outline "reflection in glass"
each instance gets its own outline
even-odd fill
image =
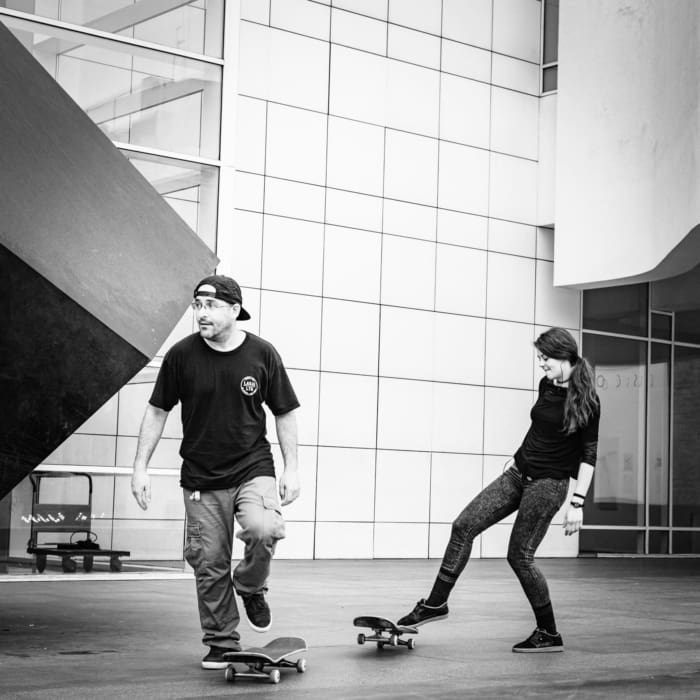
[[[669,551],[669,535],[668,531],[649,531],[649,546],[648,553],[653,554],[667,554]]]
[[[587,524],[604,525],[644,525],[645,483],[645,424],[646,342],[584,334],[583,343],[583,355],[593,364],[597,389],[601,403],[601,416],[598,447],[598,458],[591,491],[592,497],[587,500],[583,517]]]
[[[583,529],[579,536],[579,552],[584,553],[628,553],[639,554],[644,553],[644,542],[645,538],[643,530],[589,530]]]
[[[654,311],[674,312],[674,338],[675,342],[700,343],[700,265],[683,274],[651,283],[651,305]]]
[[[583,327],[587,329],[628,335],[647,336],[647,328],[648,284],[642,284],[587,290],[583,294]]]
[[[700,460],[700,432],[699,428],[700,386],[700,348],[676,346],[674,350],[673,403],[673,477],[672,490],[673,512],[673,526],[700,527],[700,481],[698,477]]]
[[[673,317],[671,314],[665,313],[651,312],[651,336],[656,339],[667,340],[672,340],[672,325]]]
[[[180,160],[165,158],[123,150],[123,153],[181,217],[207,244],[211,249],[215,251],[216,239],[218,168]]]
[[[651,346],[651,354],[649,370],[648,435],[648,475],[649,525],[663,526],[669,524],[669,450],[670,404],[671,346],[654,342]]]
[[[700,532],[686,531],[675,531],[672,536],[673,550],[671,551],[675,554],[700,554]]]
[[[221,70],[220,66],[50,27],[4,16],[6,24],[34,56],[111,140],[188,155],[218,158],[221,91]]]
[[[161,0],[154,2],[138,0],[48,0],[0,0],[0,6],[101,31],[159,44],[184,51],[218,57],[222,56],[223,0]]]

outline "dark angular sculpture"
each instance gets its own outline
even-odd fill
[[[215,269],[216,257],[8,30],[0,22],[0,306],[3,324],[0,334],[0,499],[6,494],[117,391],[154,356],[186,309],[195,282]]]

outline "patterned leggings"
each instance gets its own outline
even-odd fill
[[[508,469],[470,502],[453,523],[451,534],[438,575],[443,580],[454,583],[462,572],[469,559],[474,538],[489,527],[518,509],[518,514],[513,526],[508,548],[508,561],[518,578],[533,609],[542,607],[550,602],[548,586],[542,573],[534,563],[534,554],[544,537],[552,519],[564,502],[568,491],[569,479],[546,478],[534,480],[523,476],[515,466]]]

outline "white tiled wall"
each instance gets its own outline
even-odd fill
[[[441,557],[453,519],[478,491],[499,475],[526,432],[539,374],[531,341],[550,325],[579,329],[579,292],[552,288],[553,231],[536,227],[540,1],[524,0],[240,0],[241,18],[227,44],[238,47],[236,117],[221,126],[234,142],[236,172],[222,178],[221,199],[232,208],[218,234],[223,268],[239,279],[252,319],[244,327],[270,340],[281,353],[302,405],[298,418],[303,496],[286,510],[289,531],[276,552],[282,558]],[[114,477],[114,508],[121,519],[113,543],[153,557],[163,543],[143,539],[155,519],[162,522],[167,558],[179,558],[182,545],[182,505],[177,482],[180,418],[176,407],[151,462],[156,478],[153,507],[145,519],[130,498],[126,474]],[[133,463],[139,426],[152,384],[127,385],[48,459],[47,463],[129,468]],[[475,540],[473,556],[505,556],[512,516]],[[540,549],[545,556],[575,555],[577,540],[562,537],[560,513]],[[165,345],[193,331],[191,314],[186,314]],[[268,433],[276,441],[274,421],[269,415]]]
[[[536,228],[540,3],[536,0],[246,0],[242,4],[237,125],[236,231],[229,232],[243,261],[239,275],[247,297],[259,292],[259,330],[278,347],[301,396],[300,431],[305,485],[301,503],[288,509],[289,536],[280,547],[280,557],[439,557],[449,536],[450,523],[472,497],[500,473],[527,430],[538,375],[532,343],[538,332],[553,324],[578,329],[579,294],[552,288],[552,231]],[[512,517],[476,541],[473,556],[504,556]],[[571,543],[552,533],[542,547],[550,555],[571,554]]]

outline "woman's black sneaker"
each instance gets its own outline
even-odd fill
[[[538,628],[536,628],[532,634],[525,640],[513,646],[512,651],[518,653],[532,653],[561,652],[564,650],[563,641],[560,633],[552,634]]]
[[[426,623],[446,618],[448,615],[449,610],[446,602],[439,606],[434,607],[427,605],[425,599],[421,599],[410,613],[398,620],[398,625],[402,626],[417,627]]]

